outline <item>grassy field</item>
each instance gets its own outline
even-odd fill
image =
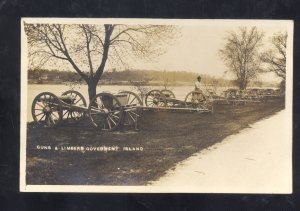
[[[146,185],[148,181],[153,181],[164,175],[165,171],[174,168],[175,164],[191,156],[192,154],[223,140],[227,136],[237,133],[242,129],[263,118],[274,114],[285,108],[283,99],[269,102],[232,106],[234,105],[215,105],[213,114],[163,112],[144,112],[139,124],[139,131],[129,130],[124,130],[112,132],[105,132],[95,131],[86,120],[77,125],[66,125],[55,128],[37,127],[33,124],[29,124],[27,130],[27,145],[26,176],[27,184],[72,185]],[[109,150],[104,153],[104,149]]]

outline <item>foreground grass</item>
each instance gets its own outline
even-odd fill
[[[103,132],[95,131],[87,122],[83,122],[79,125],[67,125],[55,128],[42,128],[28,125],[27,134],[27,184],[96,185],[145,185],[149,181],[155,180],[164,175],[165,171],[173,167],[179,162],[189,157],[194,153],[206,148],[237,132],[262,118],[272,115],[284,108],[284,101],[278,99],[277,101],[236,106],[228,105],[216,105],[213,114],[158,112],[144,112],[139,124],[139,131],[128,130],[111,132]],[[104,147],[118,147],[118,151],[88,151],[87,147],[100,150]],[[67,150],[67,147],[82,147],[86,150]]]

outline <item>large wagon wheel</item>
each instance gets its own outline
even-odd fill
[[[32,116],[35,122],[42,125],[53,126],[55,126],[59,124],[62,118],[62,106],[61,102],[57,96],[52,93],[48,92],[42,92],[34,98],[32,105],[31,112],[32,110]]]
[[[121,122],[123,114],[123,109],[121,104],[119,100],[113,95],[109,93],[99,93],[92,99],[89,105],[88,110],[89,117],[91,121],[93,126],[102,130],[106,130],[111,131],[117,129]]]
[[[122,94],[126,94],[127,96],[127,101],[126,106],[142,106],[143,104],[141,99],[136,93],[129,91],[122,91],[118,93]]]
[[[80,110],[75,108],[78,107],[85,107],[87,106],[86,101],[82,94],[78,92],[73,90],[70,90],[65,92],[60,96],[62,96],[61,100],[66,104],[70,106],[71,107],[64,107],[63,110],[62,119],[64,119],[68,121],[69,122],[75,122],[82,119],[85,115],[85,114],[84,110]]]
[[[145,102],[146,106],[151,107],[165,107],[166,105],[166,98],[164,94],[159,90],[150,90],[145,96]]]
[[[189,108],[204,108],[204,105],[206,101],[206,98],[202,92],[194,91],[189,92],[186,96],[185,101],[185,106]]]
[[[136,107],[143,106],[143,103],[139,96],[135,93],[130,91],[121,91],[120,94],[126,94],[127,96],[127,97],[124,113],[125,111],[124,118],[124,124],[127,125],[132,125],[136,123],[137,118],[141,116],[142,110]]]

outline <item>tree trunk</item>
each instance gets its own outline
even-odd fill
[[[242,79],[239,83],[239,89],[242,90],[244,89],[244,83]]]
[[[247,82],[246,79],[241,79],[239,82],[239,89],[241,90],[245,90],[247,86]]]
[[[97,94],[96,91],[97,83],[95,81],[91,80],[90,80],[88,84],[88,89],[89,99],[90,103],[91,101],[95,96]]]

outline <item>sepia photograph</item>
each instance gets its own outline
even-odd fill
[[[292,193],[292,113],[293,61],[293,20],[237,20],[127,19],[51,18],[21,18],[21,65],[20,192],[122,192],[169,193]]]

